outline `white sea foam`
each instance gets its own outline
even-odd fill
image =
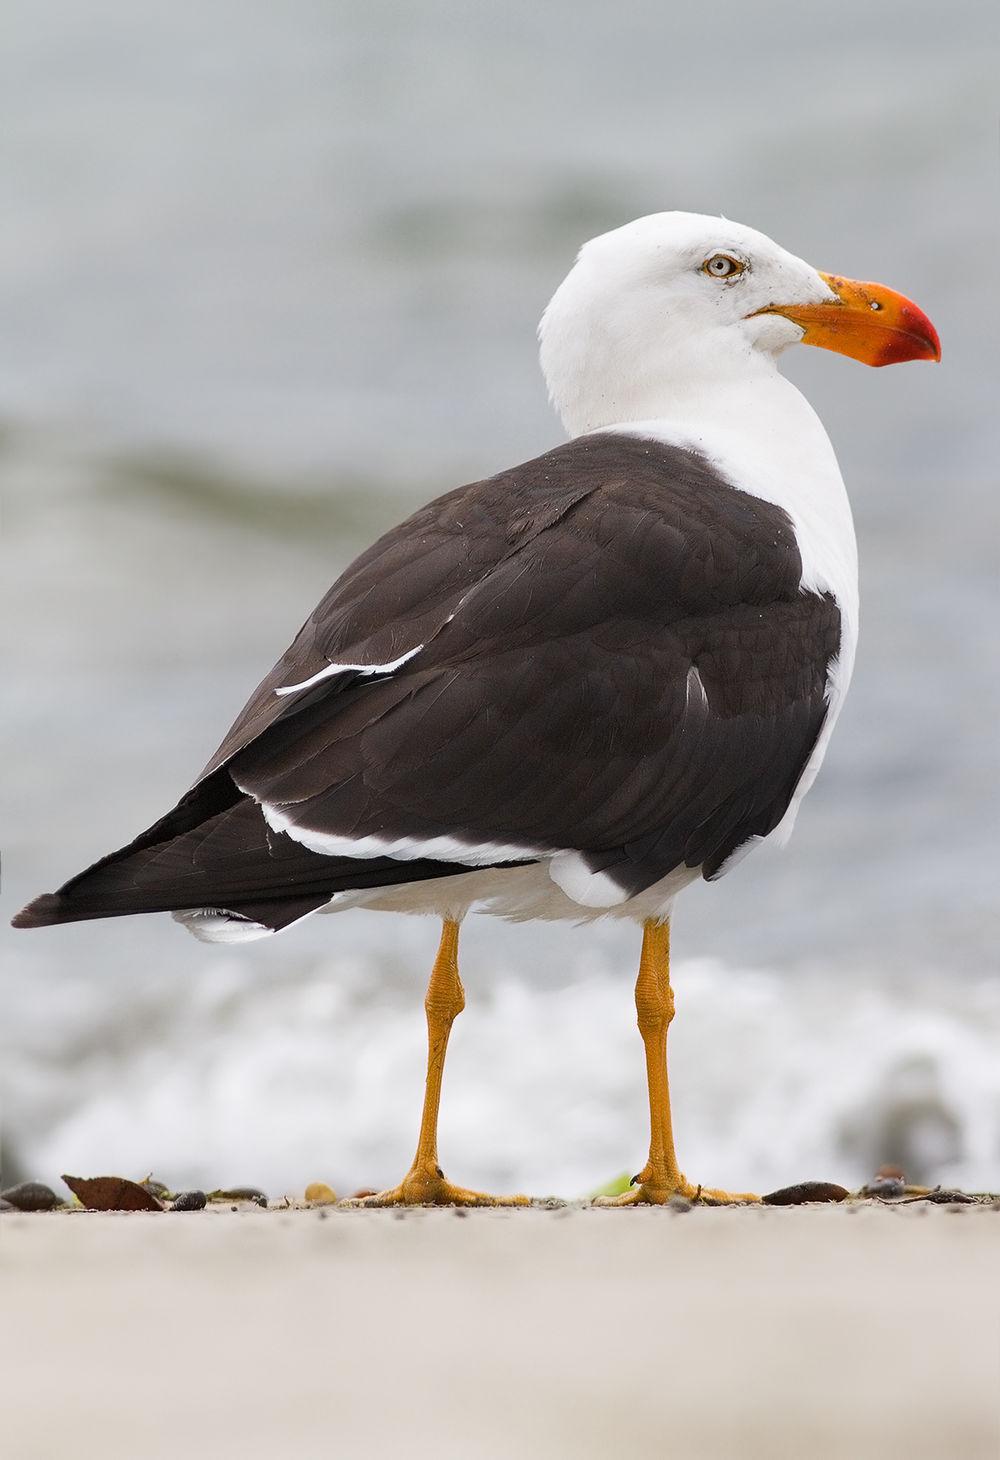
[[[3,1057],[17,1100],[12,1122],[23,1165],[44,1179],[65,1170],[156,1175],[182,1185],[252,1180],[275,1194],[323,1177],[342,1190],[392,1181],[406,1168],[414,1141],[423,1078],[424,1028],[418,984],[389,989],[366,959],[327,959],[282,979],[262,978],[236,956],[207,964],[199,981],[145,991],[124,1021],[117,1000],[98,1013],[90,1002],[39,1011],[35,1033]],[[1000,1187],[1000,987],[970,982],[893,988],[734,970],[709,962],[681,962],[676,970],[678,1016],[670,1036],[679,1156],[689,1176],[707,1183],[763,1189],[814,1176],[857,1185],[881,1160],[902,1160],[914,1176],[975,1187]],[[638,1169],[645,1157],[646,1115],[641,1046],[635,1029],[629,981],[595,962],[567,987],[539,988],[508,972],[486,985],[467,977],[468,1008],[455,1027],[446,1077],[441,1127],[441,1159],[455,1179],[494,1188],[578,1196],[622,1171]]]

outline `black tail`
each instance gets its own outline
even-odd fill
[[[30,928],[76,921],[145,913],[209,909],[277,931],[325,904],[338,891],[386,886],[466,873],[472,869],[462,864],[426,860],[403,861],[386,858],[357,859],[318,855],[268,826],[258,804],[241,792],[223,768],[195,787],[170,813],[126,847],[107,856],[51,894],[40,895],[13,918],[13,927]]]

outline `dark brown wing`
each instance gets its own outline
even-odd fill
[[[330,680],[303,691],[227,763],[236,784],[297,828],[331,838],[338,851],[351,839],[441,846],[448,837],[488,861],[491,847],[522,848],[526,854],[578,849],[634,892],[683,862],[713,874],[742,842],[773,830],[787,806],[825,716],[828,663],[839,645],[839,612],[831,597],[800,592],[801,562],[789,520],[780,509],[733,489],[695,453],[607,434],[574,442],[516,471],[456,493],[383,540],[332,592],[310,631],[326,657],[375,664],[423,643],[421,651],[384,679]],[[283,663],[282,672],[301,682],[318,657]],[[387,577],[391,596],[378,596]]]
[[[801,562],[790,521],[780,509],[736,489],[695,452],[608,433],[581,438],[520,467],[439,498],[378,541],[335,584],[242,712],[197,784],[162,822],[22,915],[24,924],[168,908],[221,907],[280,926],[344,888],[398,883],[571,848],[633,895],[683,862],[713,876],[737,847],[772,830],[784,813],[825,717],[828,667],[839,646],[840,612],[831,596],[800,592]],[[362,667],[329,674],[296,693],[277,694],[341,664]]]
[[[390,663],[417,645],[431,641],[470,590],[557,522],[597,484],[591,471],[589,485],[565,471],[536,471],[540,463],[532,462],[501,476],[463,487],[430,502],[378,540],[349,566],[306,620],[290,647],[254,692],[202,774],[206,776],[281,717],[297,708],[274,693],[281,687],[303,682],[333,663]],[[351,677],[345,676],[329,688],[343,689]]]

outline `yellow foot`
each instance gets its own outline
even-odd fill
[[[457,1187],[445,1179],[440,1171],[411,1170],[397,1187],[344,1204],[366,1207],[412,1206],[423,1205],[446,1206],[471,1206],[488,1207],[529,1205],[531,1198],[522,1195],[496,1196]]]
[[[757,1203],[761,1198],[753,1193],[731,1193],[725,1190],[695,1186],[682,1176],[674,1185],[651,1180],[643,1171],[631,1190],[618,1196],[596,1198],[593,1205],[606,1206],[623,1206],[647,1204],[667,1204],[673,1197],[680,1197],[688,1201],[714,1205]]]

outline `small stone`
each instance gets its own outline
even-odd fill
[[[671,1197],[666,1204],[669,1210],[678,1213],[686,1213],[693,1209],[694,1203],[680,1194]]]
[[[28,1181],[19,1184],[0,1193],[0,1197],[14,1208],[23,1212],[32,1212],[49,1211],[63,1204],[52,1190],[44,1183]]]
[[[321,1182],[312,1182],[305,1189],[304,1198],[307,1203],[318,1206],[335,1204],[338,1199],[336,1193],[328,1184]]]
[[[171,1207],[171,1211],[193,1211],[205,1209],[207,1203],[207,1195],[201,1190],[191,1190],[179,1193],[174,1199]]]
[[[459,1218],[467,1218],[468,1214],[467,1210],[461,1207],[455,1206],[453,1210],[454,1215]]]
[[[906,1189],[905,1181],[901,1176],[880,1174],[861,1189],[862,1195],[879,1199],[885,1201],[895,1200],[905,1195]]]

